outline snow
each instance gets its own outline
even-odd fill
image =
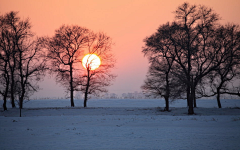
[[[199,149],[240,149],[240,100],[222,100],[223,109],[217,109],[216,100],[197,100],[198,108],[195,108],[195,115],[187,115],[186,101],[180,100],[170,104],[171,112],[163,112],[164,101],[154,99],[150,100],[124,99],[119,99],[113,100],[109,99],[101,100],[94,99],[88,101],[88,108],[82,108],[83,100],[75,100],[76,108],[69,107],[71,101],[62,99],[63,100],[33,100],[25,103],[21,113],[23,117],[19,118],[19,109],[12,109],[8,103],[9,111],[4,111],[0,108],[0,150],[23,149],[106,149]],[[2,99],[0,102],[2,106]]]

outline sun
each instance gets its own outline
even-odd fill
[[[100,58],[95,54],[88,54],[84,56],[82,60],[82,64],[84,68],[91,70],[95,70],[96,69],[100,66],[101,62]]]

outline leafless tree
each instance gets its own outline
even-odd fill
[[[75,84],[77,79],[74,76],[74,74],[77,74],[77,69],[80,64],[81,64],[80,60],[84,53],[84,51],[87,47],[87,43],[89,39],[89,30],[85,28],[78,26],[70,26],[64,25],[59,28],[59,29],[55,31],[55,35],[53,37],[49,38],[45,38],[45,45],[48,51],[48,52],[47,56],[51,63],[49,67],[50,68],[52,72],[56,74],[56,81],[61,83],[70,93],[71,108],[72,107],[74,107],[74,92],[76,89],[76,84]]]
[[[229,24],[228,25],[222,26],[219,27],[215,35],[216,37],[216,45],[221,48],[221,52],[218,53],[219,57],[221,57],[224,61],[217,67],[215,71],[211,73],[207,76],[209,79],[209,84],[205,84],[205,86],[210,86],[211,88],[211,93],[207,94],[203,92],[205,96],[212,96],[216,95],[217,99],[218,107],[221,108],[220,95],[223,94],[229,94],[236,95],[240,96],[238,91],[236,85],[237,84],[232,84],[232,81],[239,82],[238,80],[240,77],[240,68],[239,70],[240,64],[240,34],[239,25]]]
[[[167,59],[163,57],[164,58],[156,58],[152,61],[148,71],[146,80],[145,81],[143,86],[141,86],[144,94],[148,96],[154,96],[155,98],[159,97],[163,97],[165,100],[165,111],[169,111],[169,102],[171,98],[173,100],[177,98],[181,98],[181,97],[185,91],[184,88],[184,84],[176,77],[172,71],[174,66],[173,65],[174,61],[173,60],[169,58]]]
[[[12,44],[11,43],[9,40],[9,32],[7,32],[7,26],[5,16],[0,16],[0,52],[0,84],[0,93],[2,96],[4,101],[3,106],[4,110],[7,110],[6,104],[7,102],[8,95],[10,84],[10,76],[9,65],[8,63],[10,58],[8,53],[10,50]]]
[[[28,19],[23,21],[17,16],[17,12],[12,12],[4,14],[6,15],[1,16],[1,47],[6,59],[5,60],[7,64],[8,72],[10,79],[9,84],[10,82],[10,91],[9,89],[10,94],[12,107],[15,107],[15,98],[16,88],[15,79],[16,73],[15,73],[17,66],[16,58],[17,50],[17,44],[22,42],[22,41],[26,35],[27,34],[29,33],[29,28]]]
[[[83,92],[84,94],[84,107],[87,107],[88,94],[97,95],[102,92],[107,92],[107,89],[104,87],[111,85],[111,81],[116,77],[115,75],[111,73],[111,69],[114,68],[115,62],[114,55],[113,55],[111,47],[112,47],[112,42],[110,37],[103,33],[99,33],[95,34],[96,33],[92,33],[89,37],[88,44],[87,43],[88,46],[85,52],[86,54],[90,54],[90,56],[94,54],[98,56],[101,60],[101,64],[98,69],[93,70],[91,67],[92,63],[93,62],[89,61],[85,64],[84,64],[86,68],[84,72],[79,74],[78,90]]]
[[[158,32],[149,37],[144,40],[145,44],[145,47],[144,47],[142,52],[148,57],[150,65],[146,81],[145,79],[144,85],[140,88],[142,88],[144,93],[148,95],[153,95],[156,97],[164,97],[166,105],[165,110],[169,112],[169,99],[181,98],[183,92],[182,83],[175,75],[173,71],[174,70],[175,72],[176,68],[176,64],[174,60],[175,58],[171,53],[171,52],[174,48],[170,40],[166,38],[165,33],[166,35],[165,28],[168,28],[169,24],[165,24],[167,25],[162,25],[158,30]]]
[[[16,107],[15,106],[14,98],[18,96],[20,111],[23,106],[23,101],[28,98],[33,92],[37,91],[37,81],[39,81],[44,73],[44,66],[45,60],[41,49],[38,45],[38,41],[34,41],[33,36],[35,35],[31,31],[31,26],[28,19],[22,20],[17,16],[17,12],[11,12],[1,17],[1,45],[0,43],[1,51],[1,61],[4,61],[3,66],[1,64],[1,68],[4,68],[3,76],[5,79],[5,94],[10,84],[10,88],[8,90],[10,94],[12,105],[12,107]]]
[[[228,52],[222,49],[221,45],[217,39],[218,38],[216,35],[219,30],[219,25],[217,21],[219,20],[219,16],[211,9],[200,5],[198,6],[185,3],[183,5],[179,6],[175,12],[176,22],[169,23],[159,28],[156,34],[160,35],[164,40],[153,40],[153,42],[158,42],[157,46],[162,46],[169,47],[169,53],[178,67],[176,67],[178,70],[173,71],[176,75],[178,77],[185,83],[187,96],[188,106],[189,107],[188,112],[190,114],[194,114],[193,106],[197,107],[196,106],[196,89],[205,77],[211,73],[217,70],[221,64],[223,64],[226,60],[225,56]],[[156,47],[156,49],[150,49],[153,53],[158,54],[162,54],[161,47]],[[170,43],[167,45],[164,43]]]
[[[2,49],[2,48],[1,46],[0,53],[0,65],[1,63],[0,68],[0,93],[2,96],[4,101],[3,106],[4,110],[7,110],[7,106],[6,106],[8,95],[10,83],[10,75],[8,67],[8,60],[7,60],[8,58],[5,53]]]
[[[23,106],[23,102],[24,100],[29,98],[34,92],[38,91],[39,88],[37,84],[42,78],[44,75],[47,68],[46,67],[46,60],[44,52],[41,47],[39,41],[37,40],[34,41],[30,40],[31,41],[26,41],[20,45],[17,54],[17,60],[19,68],[18,67],[17,74],[17,83],[16,81],[17,90],[16,90],[19,100],[19,104],[20,110]]]
[[[201,79],[208,74],[213,71],[223,62],[222,57],[215,56],[220,52],[220,48],[215,46],[215,32],[219,18],[217,14],[213,12],[213,10],[204,6],[189,5],[188,3],[185,3],[179,7],[176,12],[176,18],[179,26],[178,31],[182,32],[180,37],[183,39],[176,39],[175,37],[171,36],[173,42],[177,42],[176,46],[179,46],[179,50],[175,51],[176,61],[181,67],[184,72],[185,76],[187,80],[186,83],[188,88],[187,93],[189,105],[189,114],[194,114],[193,107],[193,101],[196,107],[196,101],[194,101],[196,96],[195,93],[196,88]]]

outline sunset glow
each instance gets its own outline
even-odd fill
[[[142,49],[144,45],[143,39],[150,36],[156,31],[158,27],[168,22],[174,21],[174,13],[178,6],[187,1],[185,0],[173,0],[169,1],[157,0],[123,0],[119,1],[109,0],[73,0],[69,1],[59,0],[61,1],[53,0],[0,0],[0,10],[2,15],[11,11],[17,11],[22,20],[29,18],[32,28],[32,32],[36,34],[37,37],[47,36],[51,37],[61,25],[76,25],[87,28],[95,32],[103,32],[110,36],[114,45],[112,48],[116,61],[116,66],[112,73],[117,74],[117,79],[109,88],[109,93],[115,93],[121,95],[122,93],[139,92],[147,73],[149,65],[147,58],[143,56]],[[213,9],[223,19],[219,20],[221,24],[232,23],[240,24],[240,0],[190,0],[189,4],[204,5]],[[65,95],[62,87],[56,84],[54,80],[46,75],[45,79],[40,84],[41,90],[33,95],[40,98],[43,95],[47,97],[57,97],[59,96],[64,97]],[[102,62],[102,64],[104,59],[100,58]],[[58,94],[62,92],[62,96]],[[82,57],[77,59],[82,60]],[[82,67],[80,63],[79,67]]]
[[[88,54],[84,56],[82,60],[82,64],[85,69],[94,70],[98,68],[100,66],[101,62],[100,58],[95,54]]]

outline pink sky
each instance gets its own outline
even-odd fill
[[[153,34],[160,25],[174,20],[174,16],[172,12],[176,10],[177,7],[185,2],[185,0],[101,0],[22,0],[0,0],[0,14],[4,14],[10,11],[19,11],[19,16],[22,18],[29,18],[32,25],[32,31],[36,33],[37,36],[52,36],[55,30],[59,28],[62,24],[83,26],[88,28],[97,32],[99,31],[104,32],[112,38],[114,43],[113,50],[117,60],[116,69],[112,70],[118,76],[111,87],[109,87],[109,92],[119,94],[137,91],[141,91],[140,87],[143,83],[148,69],[148,64],[147,60],[142,53],[143,40],[144,38]],[[202,4],[212,8],[222,18],[221,23],[227,23],[227,22],[240,24],[240,0],[189,0],[189,4]],[[45,77],[45,80],[40,85],[42,90],[35,94],[34,97],[60,97],[65,95],[64,90],[58,85],[56,85],[54,78]]]

